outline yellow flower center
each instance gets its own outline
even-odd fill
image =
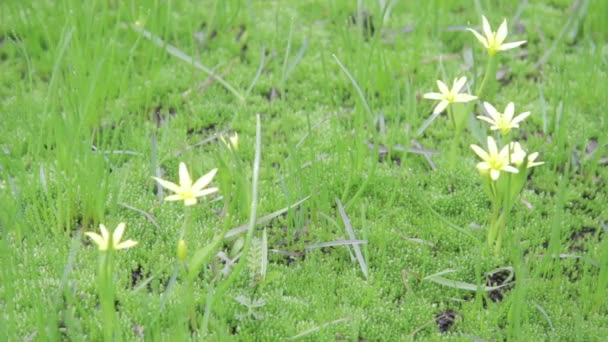
[[[446,95],[445,93],[444,99],[450,103],[453,103],[455,99],[456,95],[451,91],[449,91]]]
[[[503,168],[506,164],[498,155],[491,155],[487,161],[486,161],[492,170],[502,170]]]
[[[503,115],[500,115],[500,117],[497,121],[496,119],[496,125],[499,129],[501,133],[501,134],[505,135],[510,131],[511,127],[511,122],[504,119]]]
[[[196,197],[192,191],[192,189],[190,188],[184,188],[182,187],[179,192],[178,194],[184,199],[195,199]]]
[[[492,32],[492,36],[490,37],[488,37],[488,52],[490,56],[494,56],[499,50],[500,44],[498,44],[498,42],[496,38],[496,32]]]

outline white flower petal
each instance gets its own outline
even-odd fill
[[[211,182],[218,170],[219,169],[215,168],[203,176],[198,179],[192,186],[192,190],[193,192],[197,192],[204,188],[205,187]]]
[[[503,167],[502,170],[508,172],[514,173],[518,173],[519,171],[518,169],[510,165],[507,165]]]
[[[136,245],[137,243],[137,241],[131,240],[130,239],[121,243],[116,246],[115,245],[115,249],[123,249],[130,248]]]
[[[511,49],[518,47],[523,44],[527,42],[525,41],[516,41],[518,42],[513,42],[507,43],[500,45],[498,49],[499,51],[503,51]]]
[[[92,232],[86,232],[85,235],[86,235],[94,241],[97,245],[99,250],[106,250],[107,248],[106,240],[103,237],[96,233]]]
[[[191,179],[185,163],[181,162],[180,161],[179,168],[179,178],[180,186],[184,188],[190,188],[192,184],[192,180]]]
[[[484,102],[483,105],[487,113],[494,121],[494,122],[498,122],[500,119],[500,114],[495,108],[493,105],[487,102]]]
[[[525,112],[518,115],[518,116],[514,118],[511,122],[512,125],[516,125],[527,118],[530,114],[530,112]]]
[[[456,94],[454,98],[453,102],[469,102],[477,99],[477,96],[472,95],[468,94]]]
[[[126,226],[125,223],[120,223],[115,229],[112,236],[113,240],[113,245],[116,246],[120,241],[124,232],[125,226]]]
[[[486,162],[479,162],[476,167],[480,170],[486,171],[490,169],[490,167],[488,163]]]
[[[494,120],[485,116],[477,116],[477,119],[487,122],[493,125],[494,128],[496,124]]]
[[[164,198],[164,201],[179,201],[184,199],[184,197],[183,196],[178,194],[173,194],[175,195],[171,195]]]
[[[489,156],[487,152],[477,145],[471,144],[470,146],[479,157],[484,161],[489,159]]]
[[[493,137],[489,136],[487,138],[488,150],[488,154],[491,156],[497,155],[498,153],[498,151],[496,143]]]
[[[496,38],[496,43],[499,47],[505,39],[508,33],[508,31],[506,19],[505,18],[499,27],[496,33],[495,40]]]
[[[443,100],[439,102],[434,109],[433,114],[437,114],[442,112],[442,111],[446,109],[449,104],[449,102],[445,100]]]
[[[486,49],[490,46],[489,45],[486,39],[481,34],[474,30],[469,28],[466,29],[471,32],[472,32],[475,36],[482,44]]]
[[[440,80],[437,80],[437,85],[441,93],[445,95],[445,94],[449,93],[449,89],[448,89],[447,85]]]
[[[454,80],[453,84],[452,93],[459,93],[460,91],[466,83],[467,79],[467,78],[463,76],[463,77]]]
[[[105,225],[101,224],[100,225],[99,227],[101,232],[101,236],[105,242],[109,240],[109,232]]]
[[[196,197],[200,197],[208,195],[212,193],[214,193],[218,191],[218,188],[208,188],[197,192],[194,194]]]
[[[163,187],[174,192],[178,192],[182,190],[181,189],[177,184],[155,177],[151,177],[154,179]]]
[[[506,107],[503,116],[504,114],[504,120],[507,122],[511,122],[512,119],[515,111],[514,108],[514,104],[513,102],[509,102]]]
[[[196,197],[192,198],[187,198],[184,200],[184,204],[187,206],[189,206],[193,205],[197,203],[197,201]]]
[[[437,100],[443,100],[444,97],[443,94],[431,92],[432,93],[426,93],[422,96],[426,99]]]
[[[485,35],[488,41],[488,45],[490,43],[490,39],[493,38],[494,35],[492,31],[489,23],[485,16],[482,16],[482,26],[483,32]]]

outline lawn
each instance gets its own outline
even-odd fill
[[[604,107],[608,102],[608,1],[596,0],[495,1],[288,0],[144,1],[9,0],[0,2],[0,334],[6,341],[82,340],[405,341],[409,340],[518,341],[602,341],[608,336],[608,113]]]

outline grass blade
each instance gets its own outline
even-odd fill
[[[241,101],[246,100],[239,92],[220,76],[215,74],[213,70],[205,66],[173,45],[167,43],[160,38],[149,31],[137,25],[131,25],[130,27],[135,31],[139,33],[146,38],[150,40],[156,45],[166,50],[170,54],[202,71],[211,77],[215,78],[215,80],[223,86]]]
[[[350,221],[340,200],[336,198],[336,202],[345,228],[349,235],[351,240],[357,240],[353,229]],[[352,244],[357,260],[366,279],[368,279],[368,268],[361,250],[359,244]]]

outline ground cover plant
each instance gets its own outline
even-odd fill
[[[608,333],[608,170],[607,128],[608,2],[589,0],[503,1],[286,1],[238,0],[191,2],[50,1],[0,2],[0,332],[5,340],[370,340],[603,340]]]

